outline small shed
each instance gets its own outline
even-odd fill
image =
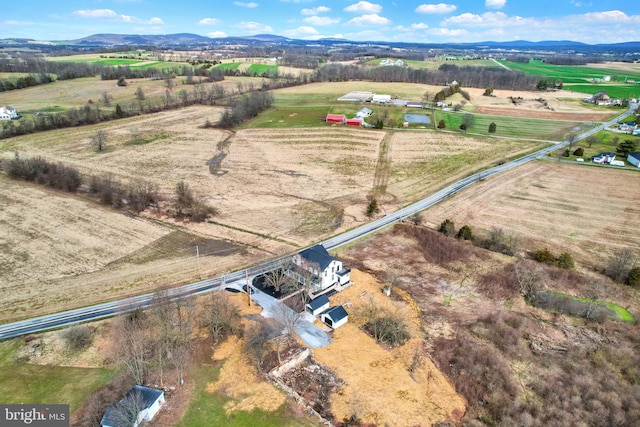
[[[101,421],[101,427],[120,427],[124,421],[121,416],[129,417],[133,418],[135,414],[130,413],[131,409],[127,401],[133,401],[134,397],[139,394],[143,408],[138,413],[135,419],[128,420],[129,424],[135,427],[146,421],[151,421],[165,401],[164,391],[139,385],[135,385],[117,404],[108,407]],[[121,411],[120,408],[125,409]]]
[[[346,125],[351,126],[362,126],[363,122],[363,119],[361,118],[350,118],[346,120]]]
[[[321,314],[321,321],[329,326],[333,329],[336,329],[344,324],[348,322],[348,314],[342,305],[330,308]]]
[[[326,293],[315,298],[306,304],[306,311],[315,316],[325,311],[330,307],[330,303]]]
[[[346,119],[346,116],[342,114],[327,114],[326,118],[326,122],[329,123],[345,123]]]
[[[391,101],[391,97],[390,95],[382,94],[374,94],[372,98],[372,102],[374,103],[381,104],[385,104]]]
[[[633,153],[629,153],[626,161],[633,165],[640,168],[640,152],[635,152]]]
[[[423,104],[420,102],[410,101],[408,102],[407,102],[406,106],[412,108],[423,108]]]
[[[356,113],[356,117],[361,118],[369,117],[372,114],[372,110],[366,107],[361,109]]]

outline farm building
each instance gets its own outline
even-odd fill
[[[636,130],[637,126],[635,122],[631,121],[627,122],[619,123],[618,128],[621,131],[627,133],[632,133]]]
[[[627,159],[628,162],[633,165],[639,168],[640,168],[640,152],[636,152],[628,154]]]
[[[156,414],[165,402],[164,391],[139,385],[135,385],[117,404],[108,407],[101,421],[101,427],[119,427],[123,425],[132,425],[136,427],[142,423],[151,421]],[[140,403],[143,408],[135,415],[132,410]],[[140,398],[140,402],[135,402]]]
[[[11,120],[18,119],[19,117],[15,108],[8,106],[0,106],[0,120]]]
[[[610,164],[614,159],[615,161],[616,154],[612,152],[604,152],[592,157],[591,160],[593,163],[606,164]]]
[[[326,294],[323,294],[313,299],[308,303],[307,303],[305,307],[307,312],[315,316],[325,311],[330,307],[330,303],[328,298]]]
[[[348,286],[350,283],[350,270],[343,267],[343,262],[330,255],[322,245],[316,245],[298,253],[293,256],[292,261],[297,268],[288,271],[288,275],[295,278],[299,282],[310,286],[311,293],[317,293],[332,287]]]
[[[385,104],[391,101],[391,97],[390,95],[380,94],[374,94],[372,97],[371,101],[372,103],[381,104]]]
[[[409,101],[406,105],[407,107],[416,108],[423,108],[423,104],[421,102]]]
[[[351,118],[346,120],[346,125],[351,126],[362,126],[363,123],[363,119],[361,118]]]
[[[326,118],[326,122],[329,123],[345,123],[346,121],[346,116],[342,114],[327,114]]]
[[[342,305],[331,308],[321,314],[321,321],[329,326],[333,329],[336,329],[344,324],[348,322],[348,314]]]
[[[359,118],[363,118],[368,117],[372,114],[372,110],[366,107],[361,109],[356,113],[356,117]]]

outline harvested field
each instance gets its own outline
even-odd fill
[[[600,168],[547,161],[536,161],[487,180],[424,212],[424,216],[431,226],[436,227],[446,218],[453,220],[457,227],[467,224],[477,231],[487,231],[494,227],[502,227],[506,234],[511,233],[522,239],[522,249],[533,250],[546,248],[557,253],[568,251],[580,262],[596,268],[602,268],[608,255],[617,248],[640,248],[640,234],[631,232],[635,228],[640,217],[640,192],[629,191],[640,187],[640,173],[609,168]]]

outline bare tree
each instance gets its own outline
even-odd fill
[[[262,322],[259,322],[251,326],[245,334],[245,345],[244,343],[245,350],[251,360],[260,373],[263,368],[264,362],[270,346],[268,344],[270,332],[266,323]]]
[[[265,285],[274,289],[276,292],[280,293],[283,287],[288,287],[295,280],[290,277],[290,272],[293,267],[290,257],[285,256],[279,259],[275,267],[270,271],[264,274]]]
[[[217,344],[229,335],[241,332],[240,313],[237,307],[232,303],[228,297],[220,292],[213,292],[206,306],[202,315],[201,322],[208,330],[214,345]]]
[[[101,96],[103,104],[108,107],[109,105],[110,107],[111,103],[112,96],[109,95],[108,92],[104,91],[105,92],[102,92]]]
[[[90,144],[96,151],[101,152],[105,150],[107,146],[107,136],[106,131],[100,130],[93,134],[90,138]]]
[[[191,209],[194,203],[194,196],[189,184],[181,180],[176,184],[175,191],[176,198],[174,202],[174,206],[178,215],[182,216],[185,210]]]
[[[527,299],[535,299],[543,287],[542,282],[542,274],[538,266],[526,261],[519,261],[514,266],[516,281],[520,294]]]
[[[615,281],[622,283],[628,274],[628,273],[634,266],[637,260],[637,258],[634,252],[631,248],[625,248],[615,252],[610,258],[607,264],[605,271],[606,274]]]
[[[144,314],[140,312],[135,312],[117,319],[113,327],[113,340],[115,344],[115,355],[117,360],[124,365],[132,376],[136,384],[142,384],[147,373],[151,358],[151,350],[147,325],[147,320]]]
[[[115,426],[122,427],[133,427],[138,425],[138,417],[140,413],[145,407],[145,403],[142,394],[138,389],[129,393],[115,405],[110,409],[110,418]]]

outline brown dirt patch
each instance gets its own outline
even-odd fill
[[[465,400],[457,394],[448,380],[434,365],[425,354],[420,365],[413,373],[413,379],[408,370],[414,353],[422,348],[422,342],[419,317],[413,308],[404,301],[395,302],[381,293],[381,284],[373,277],[357,270],[352,270],[352,279],[355,285],[332,297],[332,305],[348,304],[349,323],[333,331],[333,342],[326,349],[313,349],[314,357],[333,371],[346,383],[331,396],[332,409],[338,421],[356,415],[364,422],[379,425],[429,425],[439,421],[450,420],[464,413]],[[378,306],[386,306],[393,310],[400,309],[406,316],[413,338],[402,346],[390,350],[383,347],[361,329],[363,317],[359,314],[372,299]]]

